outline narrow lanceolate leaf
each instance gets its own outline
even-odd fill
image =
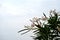
[[[39,30],[35,30],[35,31],[32,32],[34,33],[38,31]]]
[[[47,18],[45,14],[43,12],[43,15]]]
[[[27,31],[21,34],[22,35],[29,32],[30,30]]]
[[[23,31],[27,30],[29,29],[24,29],[19,31],[17,32],[19,33]]]

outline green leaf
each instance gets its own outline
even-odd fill
[[[30,30],[27,31],[21,34],[22,35],[29,32]]]
[[[44,12],[43,15],[47,18]]]
[[[19,33],[23,31],[27,30],[29,29],[24,29],[19,31],[17,32]]]

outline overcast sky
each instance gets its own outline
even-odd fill
[[[33,34],[30,32],[26,34],[21,36],[19,32],[19,35],[17,32],[22,29],[23,29],[24,25],[27,25],[30,21],[28,20],[36,16],[39,17],[43,16],[42,12],[43,14],[43,12],[47,15],[48,15],[48,11],[52,9],[57,9],[55,10],[60,11],[60,0],[0,0],[0,40],[32,40],[32,38],[30,36]]]

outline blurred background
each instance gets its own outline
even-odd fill
[[[30,21],[28,21],[34,17],[39,17],[43,16],[43,11],[48,17],[49,11],[49,10],[53,9],[57,9],[55,10],[60,11],[60,0],[0,0],[0,40],[33,40],[32,37],[29,37],[34,34],[32,32],[26,33],[28,34],[20,35],[22,34],[17,32],[25,27],[23,26],[26,25],[30,24]]]

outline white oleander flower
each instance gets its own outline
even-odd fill
[[[41,19],[41,20],[45,21],[49,18],[46,18],[44,15]]]
[[[49,12],[51,15],[52,11],[52,10],[50,10]]]
[[[38,22],[40,19],[41,18],[35,17],[31,20],[29,21],[34,22]]]
[[[34,17],[32,20],[29,20],[35,25],[39,25],[39,22],[41,18]]]
[[[51,16],[56,16],[53,14],[57,14],[55,9],[51,10],[49,11],[51,12],[49,12]]]
[[[56,13],[56,9],[52,9],[54,10],[50,10],[50,13],[54,13],[52,14]]]
[[[60,33],[60,28],[58,26],[57,28]]]
[[[59,16],[60,16],[60,12],[56,12],[56,9],[52,10],[50,10],[50,13],[53,17],[55,13],[56,14]]]
[[[29,30],[35,30],[37,28],[34,28],[34,25],[28,26],[28,25],[24,27],[27,28]]]
[[[32,27],[34,27],[36,25],[32,23],[31,26]]]

